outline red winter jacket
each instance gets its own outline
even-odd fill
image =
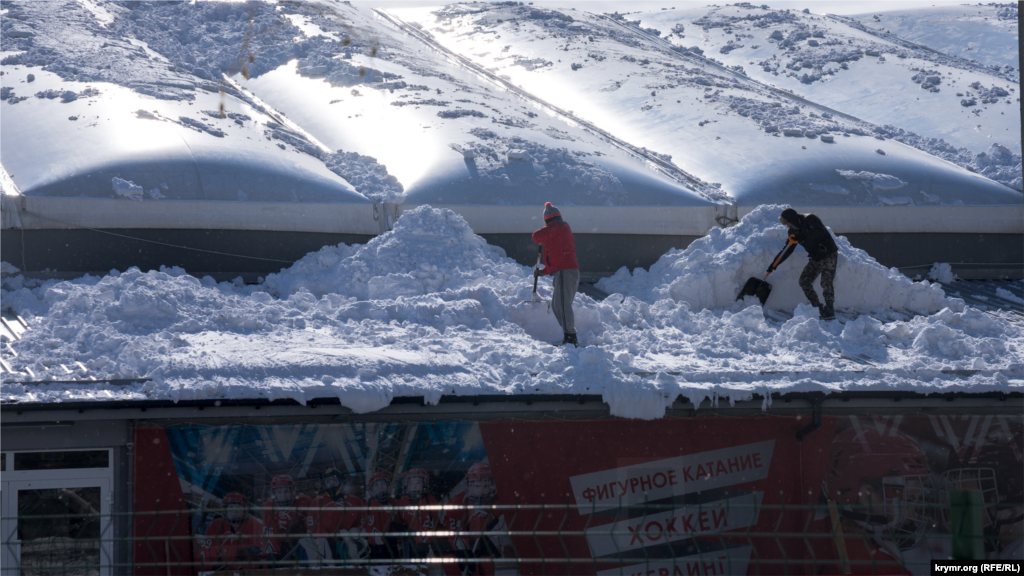
[[[543,245],[543,262],[545,266],[544,272],[549,275],[559,270],[579,268],[576,257],[574,237],[569,224],[554,218],[542,228],[534,232],[532,236],[533,241]]]

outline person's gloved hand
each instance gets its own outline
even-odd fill
[[[769,274],[773,272],[774,272],[775,268],[774,265],[770,265],[767,269],[766,273]]]
[[[534,268],[533,272],[533,276],[535,277],[539,277],[544,275],[544,272],[539,268]]]

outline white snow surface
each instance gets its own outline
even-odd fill
[[[580,293],[574,303],[581,349],[551,346],[562,335],[546,303],[531,303],[531,273],[471,232],[464,220],[453,212],[424,206],[406,212],[393,229],[364,245],[326,247],[255,286],[193,278],[177,268],[143,273],[137,269],[68,281],[30,281],[18,275],[4,277],[0,298],[25,318],[32,329],[12,345],[18,354],[0,387],[3,402],[59,402],[156,399],[292,398],[303,403],[313,398],[334,397],[357,413],[378,410],[398,396],[419,396],[434,404],[444,395],[600,394],[616,416],[655,419],[680,395],[692,402],[748,399],[755,393],[871,389],[925,392],[1019,390],[1024,386],[1021,326],[967,306],[926,282],[916,284],[877,264],[841,239],[836,303],[846,321],[821,322],[799,294],[795,281],[805,257],[798,252],[771,277],[775,288],[766,311],[754,302],[732,300],[747,276],[761,274],[785,236],[774,218],[781,206],[761,207],[730,229],[718,231],[681,252],[671,252],[648,272],[631,278],[623,272],[603,284],[620,292],[600,302]],[[76,371],[75,378],[150,379],[136,382],[44,383],[70,379],[61,364]],[[545,301],[551,297],[551,283],[544,277],[538,290]],[[792,319],[775,315],[779,309],[796,312]]]
[[[973,59],[997,69],[1006,67],[1019,68],[1018,35],[1018,8],[1016,3],[967,4],[935,7],[928,5],[911,9],[891,10],[850,16],[868,27],[894,34],[902,38],[934,48],[950,55]]]

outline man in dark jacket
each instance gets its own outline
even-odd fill
[[[809,260],[800,277],[799,284],[809,302],[820,310],[821,319],[834,320],[834,288],[833,284],[837,265],[838,248],[829,231],[817,216],[810,214],[798,214],[793,208],[784,210],[779,220],[788,227],[790,231],[786,246],[779,253],[768,268],[768,273],[772,272],[793,253],[797,244],[803,246],[808,254]],[[813,282],[820,275],[825,303],[823,307],[813,287]]]
[[[552,275],[554,290],[552,300],[552,310],[564,334],[563,345],[570,343],[578,347],[572,303],[578,289],[580,274],[576,257],[574,237],[568,223],[564,222],[557,208],[547,201],[542,215],[546,225],[533,233],[532,238],[534,242],[542,245],[542,264],[534,270],[534,275],[539,276],[545,274]]]

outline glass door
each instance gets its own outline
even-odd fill
[[[14,536],[15,522],[13,517],[9,517],[10,513],[10,508],[7,501],[7,497],[9,493],[7,482],[0,482],[0,576],[14,576],[18,571],[14,568],[17,563],[16,559],[20,553]]]
[[[94,451],[6,453],[14,462],[7,461],[0,494],[2,510],[2,576],[47,576],[59,574],[70,576],[108,576],[112,561],[111,482],[108,450]]]
[[[70,576],[100,576],[108,573],[111,557],[109,495],[109,481],[105,479],[76,481],[62,480],[18,481],[5,483],[4,495],[7,499],[5,511],[17,512],[13,530],[8,529],[9,542],[8,557],[19,570],[4,570],[4,576],[47,576],[58,573]]]

